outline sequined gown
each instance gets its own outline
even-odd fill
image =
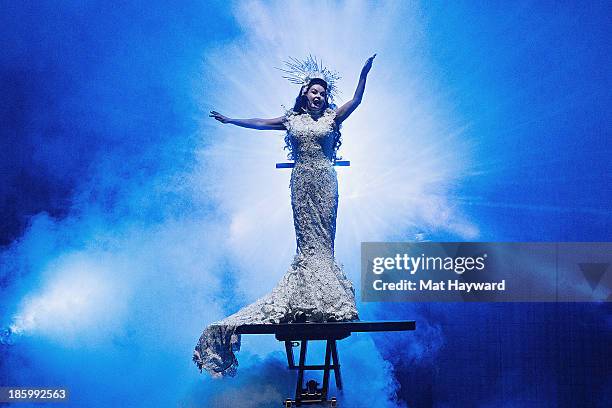
[[[270,293],[232,315],[205,328],[195,348],[193,360],[200,369],[204,369],[214,376],[235,375],[238,363],[234,354],[240,347],[240,336],[234,332],[238,325],[253,324],[273,324],[295,322],[349,321],[358,319],[353,286],[334,259],[334,243],[338,202],[338,186],[336,172],[330,159],[333,155],[335,111],[328,109],[316,120],[307,114],[296,115],[292,110],[286,114],[284,122],[291,140],[296,158],[290,181],[292,209],[297,243],[297,251],[291,266],[274,289]]]

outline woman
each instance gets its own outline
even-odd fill
[[[353,98],[336,110],[330,108],[329,97],[336,76],[326,69],[321,69],[311,57],[305,65],[309,72],[297,98],[294,108],[281,117],[270,119],[231,119],[212,110],[210,116],[221,122],[258,130],[287,130],[286,139],[290,154],[295,163],[291,176],[291,200],[297,244],[296,256],[290,268],[271,293],[223,320],[213,324],[205,329],[195,349],[193,359],[200,369],[206,369],[212,376],[235,375],[237,363],[234,352],[240,349],[240,336],[234,333],[237,326],[247,324],[303,322],[347,321],[358,319],[353,286],[336,263],[334,257],[334,243],[338,202],[338,189],[336,173],[333,166],[340,143],[339,125],[355,110],[362,100],[367,77],[376,53],[365,62]]]

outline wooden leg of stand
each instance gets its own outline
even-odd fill
[[[326,340],[326,345],[325,359],[324,368],[323,380],[322,393],[322,399],[326,401],[328,394],[329,383],[330,369],[330,361],[331,347],[330,340]]]
[[[331,342],[331,347],[332,359],[334,366],[334,372],[335,376],[336,386],[338,390],[342,390],[342,380],[340,370],[340,366],[337,349],[336,340],[330,340]]]
[[[295,401],[297,402],[301,401],[301,397],[303,389],[304,368],[306,359],[307,345],[307,340],[302,340],[301,342],[300,351],[298,371],[298,375],[296,388],[296,392]]]
[[[289,369],[294,369],[295,365],[292,344],[292,342],[290,341],[285,341],[285,345],[287,357],[287,360]]]

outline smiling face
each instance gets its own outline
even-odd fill
[[[320,84],[312,84],[307,90],[305,95],[307,99],[307,109],[310,111],[319,112],[325,108],[326,104],[327,93],[325,87]]]

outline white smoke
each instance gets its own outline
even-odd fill
[[[282,133],[252,131],[218,123],[205,116],[212,108],[231,117],[276,117],[283,113],[281,105],[290,108],[299,89],[285,81],[277,68],[290,56],[302,58],[312,53],[344,76],[339,85],[345,101],[352,96],[362,64],[372,53],[379,53],[369,77],[364,101],[342,128],[344,142],[340,154],[353,165],[339,169],[340,199],[336,252],[354,283],[358,282],[359,242],[411,237],[427,238],[428,232],[443,232],[473,239],[479,231],[452,205],[452,188],[463,176],[470,163],[470,149],[461,136],[466,124],[453,120],[452,107],[436,89],[425,58],[427,48],[414,4],[399,2],[380,5],[363,2],[328,3],[280,2],[244,2],[235,7],[235,15],[243,34],[203,56],[202,77],[197,79],[201,110],[200,144],[195,169],[179,178],[181,186],[172,192],[191,202],[182,216],[150,222],[139,219],[138,205],[150,205],[152,192],[164,191],[170,180],[160,177],[152,186],[126,186],[130,222],[116,224],[97,219],[95,211],[80,210],[83,215],[28,231],[53,241],[58,254],[50,264],[33,249],[21,253],[22,258],[34,259],[32,272],[42,277],[18,306],[10,325],[14,334],[42,336],[75,348],[88,344],[102,347],[117,339],[128,339],[132,347],[148,350],[146,363],[133,371],[143,373],[160,357],[150,351],[163,345],[169,352],[164,361],[178,361],[174,387],[185,393],[179,382],[201,382],[188,356],[202,328],[229,313],[226,293],[238,295],[231,307],[249,302],[269,291],[287,269],[296,246],[288,191],[289,170],[275,170],[274,163],[287,160]],[[347,400],[356,404],[361,391],[357,373],[364,369],[372,373],[370,406],[393,406],[394,381],[389,364],[377,353],[375,344],[365,337],[347,343],[342,363],[352,370],[346,376]],[[242,348],[263,357],[279,347],[275,341],[248,340]],[[60,242],[64,237],[76,237],[64,248]],[[200,402],[211,396],[208,382]],[[239,369],[249,371],[248,362]]]
[[[453,119],[450,105],[436,91],[425,58],[427,45],[423,40],[423,28],[416,18],[416,6],[399,2],[377,5],[360,2],[310,4],[297,2],[246,2],[236,8],[235,15],[245,34],[205,57],[201,104],[204,116],[211,109],[231,117],[276,117],[283,114],[281,104],[290,109],[299,89],[282,78],[282,73],[276,69],[290,56],[302,58],[312,54],[343,75],[340,86],[344,101],[352,96],[362,65],[371,54],[378,53],[369,77],[363,103],[344,124],[341,155],[352,163],[350,168],[338,168],[340,188],[337,251],[341,258],[353,258],[359,242],[397,238],[424,239],[429,231],[473,239],[478,233],[476,227],[462,217],[452,200],[452,187],[465,173],[470,161],[469,148],[462,136],[465,126]],[[207,117],[202,123],[202,134],[208,142],[200,155],[202,196],[215,198],[228,217],[230,224],[228,244],[240,266],[240,285],[250,297],[262,295],[282,275],[295,248],[288,187],[290,170],[275,170],[274,163],[287,160],[282,132],[249,130],[221,124]],[[348,271],[353,279],[357,278],[356,271]]]
[[[58,262],[42,275],[49,275],[47,281],[25,298],[9,329],[16,335],[27,334],[36,335],[41,334],[59,341],[72,343],[77,339],[83,342],[113,333],[120,327],[121,317],[126,311],[127,303],[127,287],[122,285],[111,274],[110,264],[106,266],[103,258],[90,258],[77,254]]]

